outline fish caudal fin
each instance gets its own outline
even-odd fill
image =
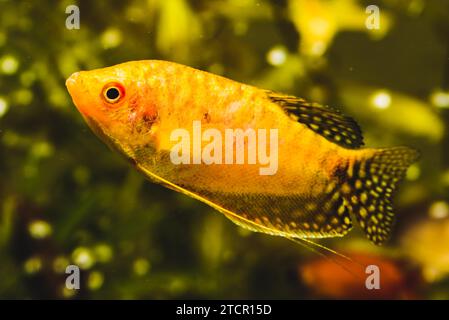
[[[389,238],[391,229],[394,222],[394,216],[392,204],[392,199],[399,183],[404,176],[408,167],[418,159],[419,155],[416,150],[406,147],[396,147],[394,148],[378,149],[354,162],[354,164],[348,168],[346,184],[345,201],[350,211],[356,219],[370,241],[378,245],[382,244]]]

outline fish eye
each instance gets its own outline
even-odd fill
[[[108,84],[104,87],[103,92],[103,96],[106,101],[111,104],[114,104],[120,101],[124,96],[124,89],[120,84],[112,83],[113,84]]]

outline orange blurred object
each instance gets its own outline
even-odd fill
[[[326,258],[321,258],[313,260],[299,266],[299,275],[303,282],[314,292],[316,296],[337,299],[415,299],[420,298],[416,292],[420,280],[417,272],[402,267],[400,262],[394,260],[386,257],[359,253],[352,253],[349,256],[354,262],[337,260],[339,262]],[[368,289],[366,285],[367,279],[373,273],[366,270],[369,265],[376,265],[379,269],[380,289]]]

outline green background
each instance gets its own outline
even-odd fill
[[[199,298],[340,298],[359,297],[357,290],[337,294],[327,292],[316,278],[306,278],[302,268],[317,262],[328,263],[326,259],[288,240],[244,231],[208,206],[147,181],[116,154],[108,149],[88,128],[73,105],[64,85],[66,78],[75,71],[99,68],[131,60],[158,59],[174,61],[267,89],[289,93],[325,104],[338,106],[362,125],[367,146],[409,145],[421,150],[421,160],[409,170],[406,180],[396,198],[397,223],[391,241],[381,249],[368,242],[356,227],[346,238],[331,239],[321,243],[346,254],[356,253],[392,264],[399,275],[391,292],[384,293],[389,298],[417,297],[431,299],[449,299],[449,211],[447,202],[449,186],[449,137],[446,133],[449,115],[449,3],[445,1],[388,0],[382,1],[339,1],[339,6],[331,6],[335,1],[298,1],[308,13],[300,15],[291,1],[222,0],[110,1],[0,1],[0,298],[97,298],[120,299]],[[328,49],[313,55],[303,48],[306,40],[318,41],[302,22],[320,15],[335,24],[334,36],[325,41]],[[376,3],[380,8],[380,15],[389,20],[381,26],[382,35],[373,37],[364,25],[365,6]],[[64,289],[67,264],[78,264],[83,268],[80,291]],[[66,29],[66,6],[77,4],[81,12],[80,30]],[[384,110],[375,105],[379,95],[391,100]],[[362,17],[360,25],[349,23],[356,15]],[[330,287],[339,285],[331,279],[325,285]],[[314,12],[314,2],[320,9]]]

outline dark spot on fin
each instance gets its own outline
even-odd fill
[[[378,245],[383,244],[389,237],[394,221],[394,216],[392,204],[393,197],[399,183],[403,178],[408,167],[419,158],[416,150],[406,147],[395,147],[397,148],[380,149],[372,156],[356,162],[347,172],[347,182],[343,184],[342,190],[345,194],[346,202],[349,206],[351,212],[354,216],[365,233],[368,239]]]
[[[268,96],[271,101],[281,106],[291,117],[299,122],[304,124],[310,129],[324,137],[328,140],[341,146],[347,148],[355,149],[359,148],[364,144],[361,130],[357,123],[351,118],[344,115],[339,111],[333,108],[327,107],[314,103],[309,103],[303,99],[291,96],[274,93],[269,91]]]

